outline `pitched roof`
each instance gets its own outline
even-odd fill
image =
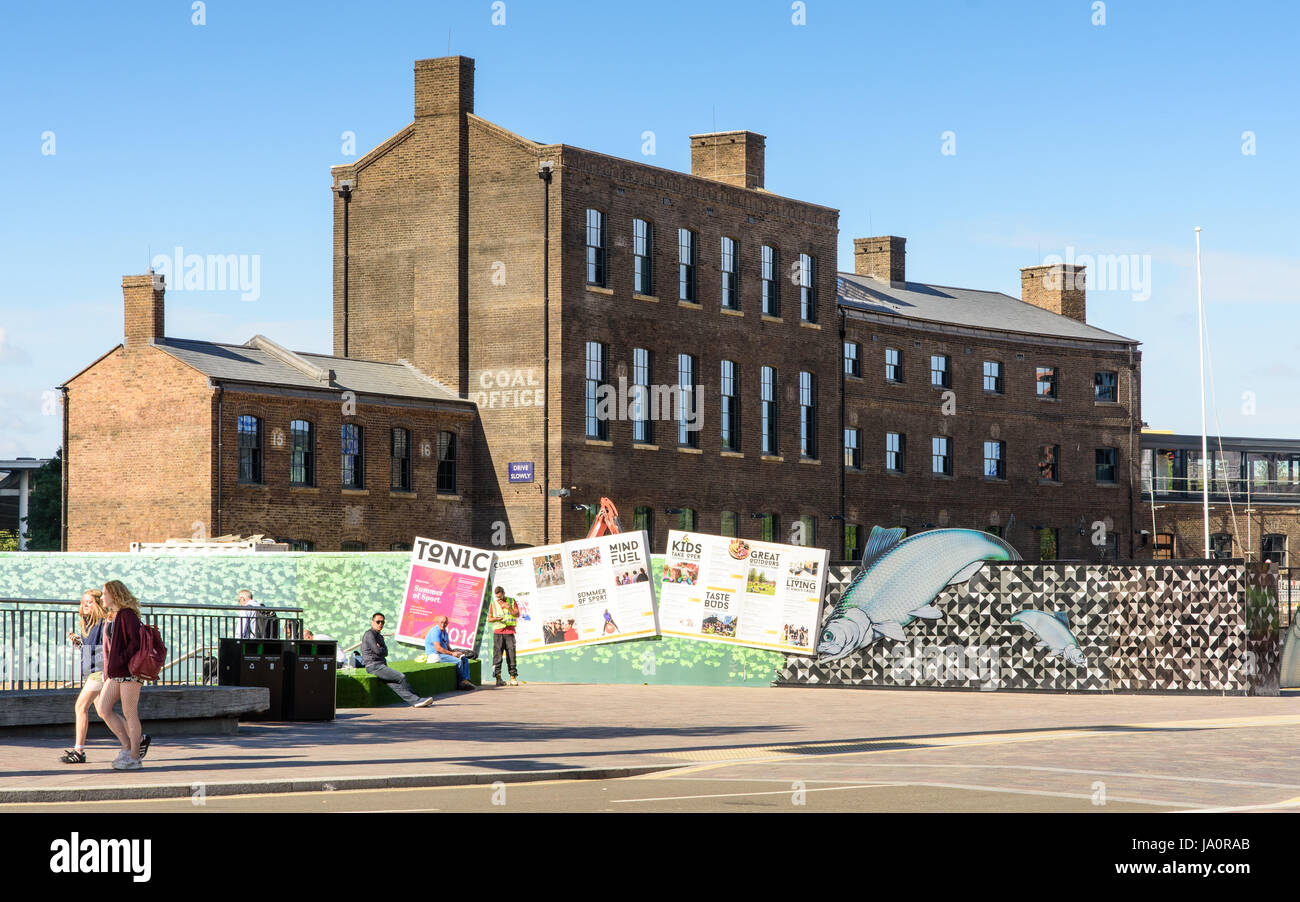
[[[1133,344],[1137,341],[1040,308],[1000,292],[948,287],[909,282],[903,287],[892,287],[890,283],[853,273],[839,272],[837,293],[839,303],[847,308],[947,325],[1067,339]]]
[[[155,342],[154,346],[216,381],[243,382],[290,387],[339,391],[350,390],[360,394],[431,400],[462,401],[452,390],[405,363],[388,363],[307,353],[289,352],[258,336],[243,346],[196,340],[168,338]]]

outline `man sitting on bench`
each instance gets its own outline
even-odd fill
[[[451,650],[448,631],[449,617],[440,614],[435,620],[425,639],[426,659],[429,663],[455,663],[457,667],[459,690],[471,690],[476,687],[470,680],[470,661],[467,653]]]
[[[415,693],[404,675],[386,665],[387,647],[382,635],[382,629],[385,623],[385,616],[381,613],[375,613],[372,618],[372,628],[362,636],[362,657],[366,672],[386,683],[396,694],[413,707],[428,707],[434,702],[431,697],[422,699]]]

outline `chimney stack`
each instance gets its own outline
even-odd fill
[[[854,250],[855,272],[859,275],[869,276],[898,288],[905,287],[906,282],[905,261],[905,238],[894,236],[880,236],[876,237],[854,239]]]
[[[745,188],[762,189],[764,185],[765,136],[742,130],[694,135],[690,136],[691,150],[691,174]]]
[[[1080,265],[1060,263],[1021,268],[1022,288],[1022,301],[1060,315],[1086,323],[1086,302],[1085,267]]]
[[[417,60],[414,67],[415,87],[414,112],[416,118],[464,113],[473,113],[474,77],[474,60],[461,56]]]
[[[161,340],[164,336],[164,275],[151,273],[123,276],[122,285],[124,304],[124,328],[125,344],[128,349],[147,347],[152,340]]]

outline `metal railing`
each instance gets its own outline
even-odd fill
[[[1300,483],[1290,479],[1270,479],[1216,475],[1209,478],[1209,492],[1211,499],[1223,501],[1230,495],[1234,501],[1256,498],[1263,500],[1274,498],[1289,500],[1300,498]],[[1199,476],[1187,477],[1160,476],[1144,473],[1141,481],[1143,497],[1171,498],[1201,498],[1205,480]]]
[[[0,690],[79,688],[82,684],[82,650],[74,644],[68,634],[80,636],[79,602],[57,599],[0,599]],[[166,651],[166,661],[160,673],[159,685],[211,685],[217,682],[217,654],[220,639],[240,636],[250,609],[236,605],[216,605],[141,603],[142,621],[159,628]],[[276,613],[276,619],[260,621],[264,628],[258,631],[260,638],[301,639],[303,630],[302,609],[294,607],[260,607],[252,610]]]

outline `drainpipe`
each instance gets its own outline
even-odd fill
[[[217,497],[214,538],[224,534],[222,527],[223,513],[222,509],[223,499],[222,491],[223,473],[223,388],[220,384],[216,384],[218,453],[217,454]]]
[[[540,161],[537,174],[544,184],[543,217],[543,338],[544,399],[543,406],[544,423],[543,436],[543,484],[542,488],[544,545],[550,544],[549,527],[549,379],[550,372],[549,361],[549,194],[554,165],[552,161]]]
[[[843,445],[846,427],[846,378],[844,360],[844,343],[846,336],[846,311],[841,307],[839,308],[840,320],[839,333],[841,345],[839,362],[840,376],[840,434],[841,438],[840,471],[840,555],[845,556],[847,530],[846,507],[846,466]]]
[[[62,385],[57,388],[62,394],[62,434],[61,511],[60,550],[66,552],[68,548],[68,518],[69,498],[68,467],[69,449],[68,445],[69,427],[69,394],[67,385]]]
[[[344,203],[343,304],[343,357],[349,357],[349,218],[350,202],[352,195],[353,183],[349,180],[343,180],[337,193]]]

